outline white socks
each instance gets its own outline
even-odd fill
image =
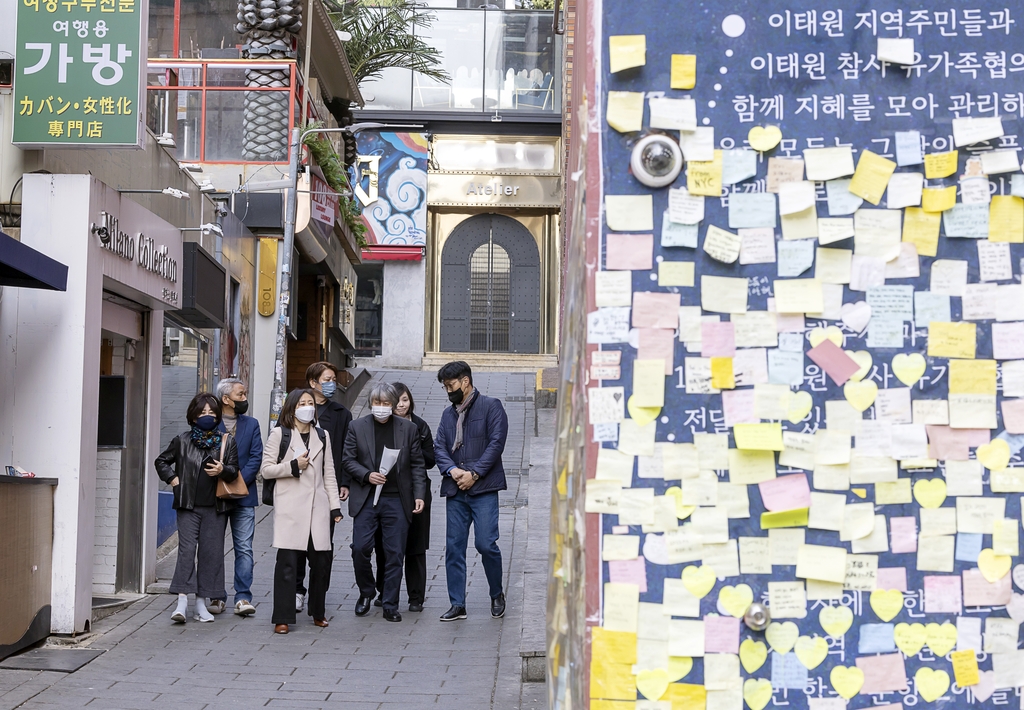
[[[196,600],[196,609],[195,619],[201,622],[214,622],[214,617],[207,608],[205,600],[201,596],[197,595]]]
[[[172,614],[172,621],[184,623],[186,619],[188,596],[184,594],[179,594],[176,608]]]

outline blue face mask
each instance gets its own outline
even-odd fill
[[[330,381],[321,383],[321,391],[324,397],[330,398],[336,393],[337,387],[337,383],[334,381]]]
[[[195,426],[202,431],[211,431],[217,427],[218,422],[216,417],[211,415],[205,415],[197,418],[195,422]]]

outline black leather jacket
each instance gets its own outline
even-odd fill
[[[168,484],[177,476],[180,484],[173,487],[174,500],[172,508],[193,510],[199,477],[207,475],[201,465],[207,455],[218,458],[221,450],[204,450],[197,447],[191,441],[190,432],[186,432],[173,438],[167,448],[155,459],[155,466],[161,480]],[[228,482],[233,481],[239,474],[238,455],[234,437],[229,437],[223,460],[224,468],[219,477]],[[234,508],[237,503],[232,499],[217,499],[216,508],[217,512],[225,512]]]

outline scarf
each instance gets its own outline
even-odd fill
[[[207,450],[215,447],[219,447],[221,442],[221,432],[216,429],[209,431],[204,431],[193,425],[190,432],[190,440],[195,446],[201,449]]]
[[[464,401],[455,407],[458,417],[456,427],[456,434],[452,450],[455,451],[461,447],[463,442],[463,426],[466,412],[476,397],[477,391],[475,388],[468,398],[465,398]]]

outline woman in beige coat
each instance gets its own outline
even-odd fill
[[[274,546],[278,549],[275,573],[272,623],[276,633],[285,634],[296,621],[294,594],[299,552],[306,551],[311,571],[310,576],[308,612],[317,627],[327,627],[325,603],[333,559],[330,520],[341,521],[340,501],[329,436],[315,424],[315,397],[309,389],[297,389],[288,394],[279,416],[279,426],[271,432],[264,450],[261,471],[264,480],[274,480]],[[287,446],[282,455],[282,440],[286,436]]]

